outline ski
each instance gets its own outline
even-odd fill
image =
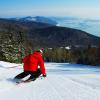
[[[22,83],[28,83],[36,80],[35,78],[34,80],[32,79],[30,80],[22,80],[18,82],[16,82],[16,85],[18,85]]]
[[[16,81],[16,85],[18,85],[24,83],[29,83],[35,81],[35,80],[41,78],[39,79],[43,79],[43,77],[41,76],[38,77],[33,79],[25,80],[20,80]]]

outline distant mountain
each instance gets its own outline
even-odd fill
[[[40,28],[42,29],[31,30],[30,35],[31,37],[29,38],[33,41],[31,42],[34,42],[34,36],[36,36],[35,38],[36,41],[36,37],[38,37],[37,40],[37,41],[46,46],[54,47],[56,46],[60,47],[58,46],[65,46],[72,45],[70,46],[76,45],[81,46],[96,45],[100,45],[100,38],[85,32],[80,30],[69,28],[62,27],[50,26],[52,27],[42,28],[44,29]]]
[[[73,16],[67,17],[51,17],[37,16],[34,17],[29,16],[20,18],[19,17],[17,18],[10,18],[11,20],[22,21],[27,22],[25,21],[29,21],[32,22],[30,21],[45,23],[57,26],[66,27],[77,29],[82,30],[88,33],[90,33],[94,35],[96,35],[100,37],[100,27],[99,29],[100,25],[100,20],[94,19],[85,18],[71,17]]]
[[[34,16],[36,17],[26,16],[28,17],[18,18],[10,18],[11,20],[22,21],[32,21],[36,22],[47,23],[53,25],[57,25],[57,22],[54,20],[50,18],[41,16]]]
[[[18,35],[21,31],[31,43],[33,47],[55,47],[59,46],[62,47],[60,46],[76,45],[84,46],[91,45],[100,45],[100,38],[93,35],[92,35],[80,30],[71,28],[61,27],[54,26],[50,24],[38,23],[39,22],[28,21],[26,22],[18,20],[18,21],[13,20],[1,19],[0,20],[0,33],[8,33],[6,32],[11,33],[12,31],[12,34],[16,34]],[[17,38],[16,36],[15,38]]]
[[[60,26],[73,28],[78,29],[85,31],[94,35],[96,35],[100,37],[100,20],[96,19],[83,18],[71,17],[48,17],[51,18],[53,20],[55,20],[58,24],[56,25]]]

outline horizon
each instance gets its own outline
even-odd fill
[[[31,17],[51,17],[64,18],[76,18],[85,19],[96,20],[100,20],[100,18],[94,18],[90,17],[92,18],[87,17],[75,16],[68,16],[70,15],[63,16],[59,16],[47,15],[49,16],[43,15],[24,15],[26,16],[22,15],[24,16],[0,16],[0,18],[18,18]]]

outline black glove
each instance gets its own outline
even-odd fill
[[[46,77],[48,75],[44,74],[43,73],[43,77]]]

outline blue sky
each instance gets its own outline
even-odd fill
[[[100,0],[0,0],[0,16],[3,17],[7,17],[24,16],[36,16],[40,15],[45,16],[74,16],[94,18],[100,18]]]

